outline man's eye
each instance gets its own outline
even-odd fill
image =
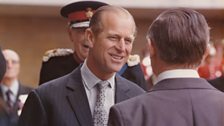
[[[86,29],[87,28],[72,28],[73,31],[77,33],[84,33]]]
[[[132,40],[130,39],[125,39],[125,43],[127,44],[131,44],[132,42]]]
[[[108,36],[109,40],[113,41],[117,41],[118,39],[118,37],[114,36],[109,36],[109,38]]]
[[[18,61],[13,60],[12,63],[13,64],[18,64],[20,62]]]

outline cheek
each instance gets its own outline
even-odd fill
[[[129,45],[126,47],[126,51],[129,55],[131,53],[133,45],[131,44],[132,45]]]
[[[19,70],[19,66],[15,65],[13,68],[13,70],[18,71]]]

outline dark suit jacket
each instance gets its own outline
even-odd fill
[[[215,79],[211,80],[208,80],[209,83],[211,83],[211,85],[215,87],[217,89],[223,92],[224,92],[224,76],[222,76]]]
[[[135,83],[146,91],[148,91],[149,87],[147,85],[145,78],[144,79],[144,74],[141,68],[140,64],[136,64],[138,65],[131,66],[127,66],[127,67],[123,73],[120,75],[125,78],[126,78],[126,79],[131,81]],[[127,65],[127,64],[128,63],[124,64]],[[123,67],[125,67],[124,65]]]
[[[9,120],[7,110],[6,105],[3,99],[1,97],[0,99],[0,126],[9,126]]]
[[[16,102],[15,103],[13,106],[12,111],[8,111],[7,107],[6,110],[7,108],[6,113],[4,116],[6,117],[3,117],[9,121],[6,122],[8,122],[7,126],[17,126],[18,121],[19,117],[17,113],[20,108],[21,110],[19,103],[20,105],[20,103],[19,99],[18,99],[20,95],[27,94],[30,92],[31,92],[32,88],[25,86],[24,86],[21,84],[19,84],[19,89]],[[3,98],[3,96],[1,88],[0,89],[0,98],[4,99]]]
[[[80,67],[79,67],[69,74],[60,78],[53,80],[42,85],[37,89],[31,92],[26,102],[21,115],[19,122],[19,126],[92,126],[92,118],[90,109],[87,97],[84,86],[82,82],[81,76]],[[142,89],[135,84],[123,78],[118,75],[116,75],[115,85],[116,89],[115,95],[116,103],[138,95],[144,93]]]
[[[136,97],[123,102],[119,103],[111,108],[110,112],[109,125],[112,126],[224,126],[224,94],[213,87],[209,84],[206,80],[197,78],[180,78],[178,79],[167,79],[160,82],[154,86],[150,92],[141,96]]]
[[[40,85],[46,82],[63,76],[71,72],[81,64],[79,63],[74,59],[73,54],[69,54],[71,55],[61,56],[59,56],[51,57],[48,61],[44,62],[42,62],[42,68],[41,66],[39,85]],[[124,72],[122,72],[121,76],[135,83],[141,87],[145,90],[147,90],[147,87],[143,72],[141,69],[141,67],[139,63],[138,65],[132,66],[127,66],[127,67]]]

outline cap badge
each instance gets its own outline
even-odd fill
[[[87,8],[86,10],[86,14],[85,12],[87,18],[91,19],[90,18],[94,15],[93,14],[92,8]]]

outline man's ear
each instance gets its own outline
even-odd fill
[[[147,37],[147,42],[150,56],[151,57],[155,56],[156,52],[156,50],[154,44],[149,37],[148,39]]]
[[[90,45],[89,44],[90,48],[92,48],[95,42],[94,34],[93,33],[91,29],[89,28],[88,27],[85,31],[85,37],[87,41],[88,41]]]
[[[210,51],[211,47],[210,46],[212,45],[208,44],[206,48],[205,52],[202,59],[204,61],[205,60],[207,56],[209,56],[211,49]]]

